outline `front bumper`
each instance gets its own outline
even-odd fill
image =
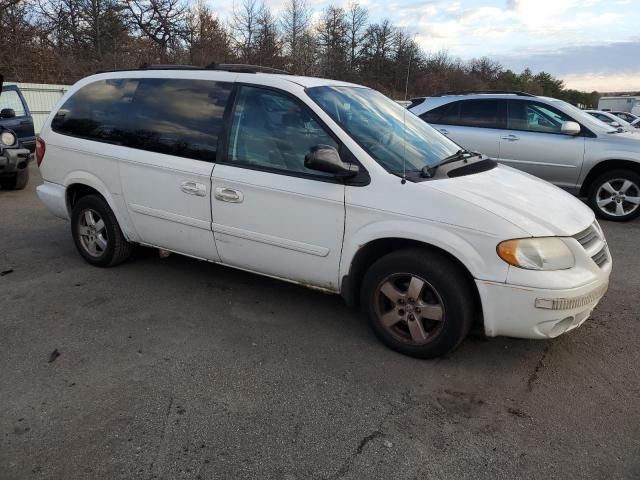
[[[538,339],[554,338],[583,324],[591,314],[593,310],[607,291],[609,278],[609,273],[603,275],[597,281],[575,288],[562,290],[533,288],[476,280],[482,303],[486,336],[505,336]]]
[[[4,148],[0,154],[0,175],[7,174],[13,174],[28,167],[28,163],[31,158],[31,153],[28,149],[22,148]]]

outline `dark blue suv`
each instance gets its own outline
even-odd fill
[[[0,188],[11,190],[22,189],[27,185],[29,176],[28,164],[36,145],[33,120],[31,114],[22,94],[17,86],[3,86],[3,79],[0,74]]]

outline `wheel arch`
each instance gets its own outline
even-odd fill
[[[73,207],[78,200],[84,196],[89,195],[98,195],[104,199],[113,212],[124,235],[127,240],[134,242],[138,240],[138,236],[130,220],[122,201],[117,201],[115,197],[98,178],[86,172],[77,172],[69,176],[64,180],[65,190],[65,204],[70,219]]]
[[[610,159],[608,160],[604,160],[598,163],[591,168],[585,178],[580,188],[580,196],[587,196],[592,183],[602,174],[608,171],[622,169],[630,170],[640,175],[640,163],[635,161],[614,159]]]
[[[348,272],[342,277],[340,293],[349,306],[359,306],[360,300],[360,291],[365,274],[373,263],[384,256],[395,251],[413,248],[420,248],[440,255],[448,259],[467,279],[473,292],[475,309],[480,323],[482,324],[482,304],[480,295],[473,275],[464,263],[452,253],[439,246],[421,240],[398,237],[384,237],[372,240],[360,247],[351,260]]]

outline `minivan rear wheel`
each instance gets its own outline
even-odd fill
[[[591,207],[600,218],[615,221],[628,221],[637,217],[640,215],[640,175],[634,171],[628,170],[614,170],[601,175],[593,181],[590,187],[588,195],[588,200]]]
[[[374,263],[365,275],[361,292],[361,304],[366,311],[373,331],[389,347],[401,353],[420,358],[434,358],[448,353],[457,348],[469,332],[473,319],[474,295],[467,278],[457,265],[441,255],[422,249],[417,248],[392,252]]]
[[[86,261],[93,265],[103,267],[114,266],[127,260],[131,255],[134,245],[126,240],[119,226],[115,215],[103,198],[95,195],[81,197],[74,206],[72,212],[71,226],[73,239],[79,252]]]

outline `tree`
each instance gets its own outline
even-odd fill
[[[346,13],[347,33],[348,37],[349,59],[349,67],[352,74],[357,71],[360,58],[360,54],[365,35],[369,13],[368,10],[352,0]]]
[[[208,65],[214,63],[225,63],[231,61],[232,55],[229,36],[221,22],[218,20],[204,1],[200,0],[189,14],[188,25],[187,47],[189,51],[189,57],[191,64],[198,65]]]
[[[341,8],[331,5],[324,10],[317,28],[317,41],[319,48],[320,74],[327,77],[336,78],[344,78],[347,70],[348,58],[347,52],[348,48],[347,39],[347,25],[345,17],[345,11]]]
[[[281,49],[282,48],[276,21],[269,8],[263,5],[258,14],[257,21],[257,27],[255,37],[255,44],[254,51],[255,61],[258,65],[262,65],[274,67],[282,67]]]
[[[304,59],[308,52],[305,51],[305,46],[308,47],[309,26],[311,17],[311,11],[304,0],[291,0],[286,4],[281,17],[282,45],[284,53],[286,57],[286,68],[293,73],[301,73],[305,71],[304,64]]]
[[[149,39],[156,48],[160,63],[169,62],[170,50],[178,50],[180,39],[185,37],[187,33],[188,10],[183,0],[121,0],[126,8],[131,26],[142,36]]]
[[[258,24],[263,5],[256,0],[244,0],[242,4],[238,7],[234,7],[231,23],[231,37],[233,49],[240,60],[245,63],[253,63],[254,58],[257,32],[259,27]]]

